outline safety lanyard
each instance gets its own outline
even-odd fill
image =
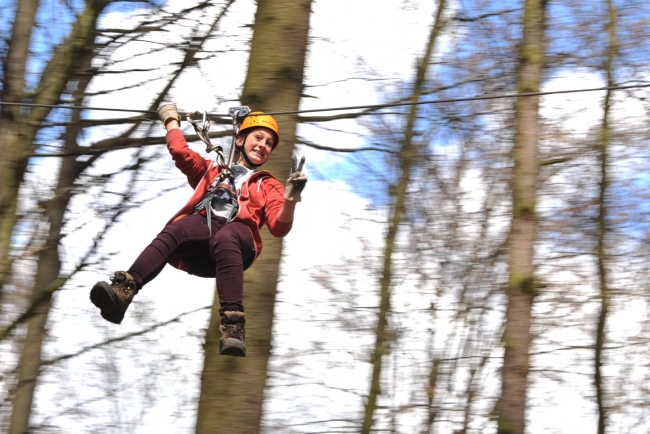
[[[201,123],[192,119],[196,112],[191,112],[187,114],[187,120],[193,127],[198,136],[206,145],[206,153],[215,151],[217,155],[217,163],[222,169],[219,174],[219,178],[213,191],[205,197],[195,208],[195,212],[199,212],[203,209],[205,209],[208,226],[211,239],[211,227],[212,201],[214,197],[222,191],[230,195],[230,204],[233,208],[234,214],[228,217],[228,222],[236,216],[239,206],[235,189],[235,178],[232,168],[236,147],[236,139],[239,133],[239,128],[245,117],[251,113],[250,108],[246,106],[231,107],[228,114],[233,118],[233,125],[231,147],[227,163],[225,160],[225,156],[221,146],[212,144],[209,137],[210,121],[208,114],[204,111]]]

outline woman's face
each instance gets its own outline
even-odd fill
[[[275,139],[274,134],[268,128],[262,127],[253,128],[246,138],[244,149],[250,161],[256,165],[262,165],[268,160],[272,151]],[[240,154],[238,164],[243,165],[248,168],[252,169]],[[242,138],[238,138],[238,143],[241,143]]]

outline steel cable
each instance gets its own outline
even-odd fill
[[[637,84],[631,85],[576,89],[515,94],[493,95],[488,95],[458,98],[409,102],[404,102],[364,105],[335,107],[327,108],[286,111],[269,112],[264,114],[273,115],[283,115],[338,111],[361,110],[378,110],[384,108],[417,105],[437,104],[472,101],[498,99],[517,98],[562,94],[601,91],[635,89],[650,87],[650,84]],[[0,105],[13,106],[47,108],[57,108],[75,110],[109,111],[120,112],[140,113],[153,115],[157,115],[157,111],[153,110],[129,109],[86,106],[76,106],[37,104],[22,102],[6,102],[0,101]],[[227,118],[229,114],[209,114],[209,116]],[[380,115],[383,113],[358,113],[361,115]],[[184,115],[190,112],[179,111],[179,114]]]

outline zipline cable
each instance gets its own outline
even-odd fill
[[[372,105],[358,106],[351,106],[332,108],[277,112],[267,113],[270,115],[276,115],[295,114],[319,112],[346,110],[376,109],[392,107],[418,105],[435,104],[483,100],[528,97],[572,93],[600,91],[613,90],[619,90],[650,87],[650,84],[641,84],[637,85],[617,86],[595,88],[577,89],[558,91],[535,92],[518,94],[490,95],[458,98],[411,102],[389,103]],[[380,113],[371,113],[374,114],[382,114]]]
[[[459,102],[497,99],[518,98],[561,94],[616,90],[620,90],[644,88],[650,87],[650,84],[637,84],[635,85],[613,86],[605,87],[576,89],[553,91],[524,93],[518,94],[488,95],[458,98],[409,102],[388,103],[380,104],[336,107],[328,108],[287,111],[268,112],[264,114],[273,115],[282,115],[351,110],[375,110],[384,108],[417,105],[437,104]],[[83,110],[106,111],[138,113],[157,115],[157,111],[149,110],[112,108],[88,106],[73,106],[25,103],[17,102],[6,102],[0,101],[0,105],[28,107],[49,108],[60,108],[74,110]],[[227,114],[210,114],[210,116],[220,117],[224,118],[230,116]],[[179,112],[179,114],[186,114],[189,112]],[[359,113],[363,115],[369,115],[370,113]],[[382,113],[372,113],[376,115]]]

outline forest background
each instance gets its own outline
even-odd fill
[[[1,0],[0,211],[0,431],[9,433],[88,432],[439,433],[644,432],[650,431],[648,314],[650,233],[647,63],[650,5],[640,1],[391,1],[243,0],[184,2]],[[215,283],[168,268],[139,294],[120,327],[103,321],[87,298],[91,285],[130,264],[192,192],[169,158],[155,108],[163,101],[174,101],[180,109],[213,112],[212,139],[227,149],[231,139],[227,108],[240,105],[277,113],[283,139],[267,168],[284,180],[292,153],[306,156],[309,181],[291,234],[281,241],[266,237],[264,255],[246,274],[248,358],[236,359],[216,356]],[[195,151],[206,149],[186,122],[182,128]],[[69,109],[70,105],[124,110]]]

